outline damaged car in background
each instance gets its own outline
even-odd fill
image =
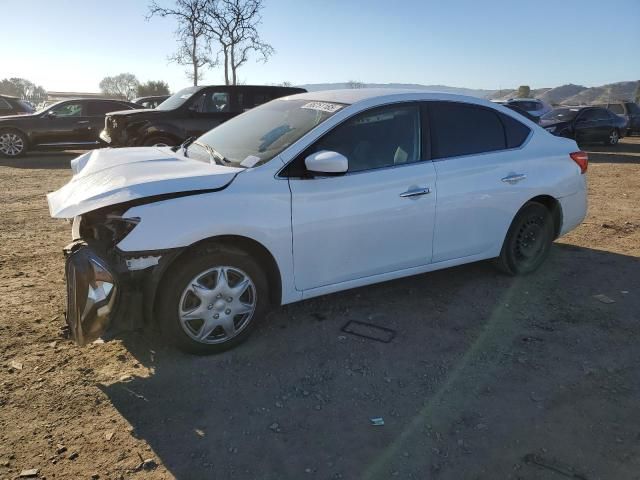
[[[115,332],[157,323],[168,341],[187,351],[200,354],[219,352],[244,341],[269,308],[321,295],[489,258],[510,275],[533,273],[543,263],[554,240],[582,223],[587,206],[585,174],[588,160],[572,140],[556,137],[510,109],[476,98],[428,92],[360,89],[306,93],[274,100],[238,116],[180,147],[141,147],[92,151],[72,160],[73,179],[61,189],[47,196],[52,217],[73,219],[72,243],[66,247],[67,319],[74,340],[82,345]]]

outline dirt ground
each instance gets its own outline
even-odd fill
[[[78,348],[63,337],[65,294],[61,248],[70,240],[70,225],[49,217],[44,194],[61,186],[71,177],[68,162],[74,154],[34,154],[18,161],[0,161],[0,479],[17,478],[23,470],[38,469],[38,478],[57,479],[454,479],[640,479],[640,138],[632,138],[613,148],[591,148],[589,173],[590,211],[583,226],[555,243],[549,260],[539,272],[521,279],[499,275],[487,261],[315,299],[275,310],[245,344],[231,352],[211,357],[192,357],[164,346],[154,332],[136,333],[115,341]],[[340,331],[346,320],[364,320],[396,330],[397,335],[389,344],[367,340]],[[602,293],[616,302],[606,304],[593,297]],[[371,426],[372,417],[384,417],[384,426]]]

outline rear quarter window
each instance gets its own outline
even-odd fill
[[[507,115],[500,113],[500,118],[504,126],[506,139],[507,148],[516,148],[521,146],[529,136],[530,130],[526,125]]]
[[[624,106],[621,104],[610,104],[608,108],[610,111],[616,114],[622,115],[625,114]]]
[[[434,102],[429,104],[429,116],[432,146],[432,155],[434,159],[482,153],[500,150],[507,148],[505,129],[498,113],[491,109],[474,105],[454,102]]]

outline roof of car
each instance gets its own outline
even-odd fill
[[[8,95],[2,94],[0,94],[0,97],[4,98],[8,98],[16,100],[19,100],[19,98],[15,96]]]
[[[376,99],[382,102],[389,100],[390,101],[404,97],[409,97],[422,100],[437,100],[460,101],[484,105],[495,106],[490,101],[481,98],[456,94],[435,91],[414,89],[376,88],[365,88],[361,89],[350,89],[328,90],[314,91],[296,95],[290,98],[314,101],[322,101],[347,104],[353,104],[372,99]]]

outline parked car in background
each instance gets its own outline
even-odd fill
[[[0,117],[12,115],[23,115],[32,113],[35,111],[31,103],[24,100],[18,98],[5,95],[0,95]]]
[[[137,105],[125,101],[98,99],[77,99],[58,102],[38,112],[25,115],[4,117],[0,118],[0,156],[11,157],[18,157],[30,150],[60,150],[78,148],[92,148],[102,145],[99,139],[99,133],[104,124],[105,114],[112,111],[137,108]]]
[[[552,110],[551,106],[541,100],[537,99],[521,99],[517,98],[515,99],[511,99],[506,102],[505,106],[514,106],[519,108],[527,112],[531,115],[535,117],[540,117]]]
[[[523,116],[529,120],[535,123],[539,123],[540,117],[533,115],[527,111],[515,104],[504,103],[503,105],[507,108],[508,108],[514,111]]]
[[[49,211],[54,218],[73,218],[73,243],[66,248],[67,318],[72,336],[80,345],[93,341],[107,329],[119,330],[142,308],[148,321],[159,321],[167,340],[192,353],[213,353],[233,347],[245,339],[270,306],[286,304],[321,295],[490,258],[504,271],[515,276],[533,272],[545,261],[553,240],[578,226],[585,217],[587,153],[578,151],[575,141],[546,134],[540,127],[510,110],[481,99],[450,94],[388,89],[355,89],[305,93],[271,101],[210,130],[186,147],[100,149],[72,160],[73,179],[61,189],[48,195]]]
[[[627,121],[627,135],[640,134],[640,107],[637,103],[631,102],[614,102],[612,103],[602,104],[594,105],[594,106],[607,109],[613,113],[623,118]]]
[[[133,102],[145,108],[151,109],[156,108],[160,104],[170,97],[170,95],[162,95],[160,96],[152,96],[140,97],[133,100]]]
[[[574,139],[579,144],[603,142],[609,145],[616,145],[621,137],[625,136],[627,128],[626,120],[603,108],[595,107],[564,107],[553,110],[540,118],[540,125],[546,130],[555,135]]]
[[[306,92],[300,88],[272,86],[243,86],[196,86],[183,89],[172,96],[153,110],[146,109],[111,113],[106,118],[104,128],[100,136],[106,143],[113,147],[167,145],[171,146],[180,144],[189,137],[198,136],[245,111],[279,97]]]

